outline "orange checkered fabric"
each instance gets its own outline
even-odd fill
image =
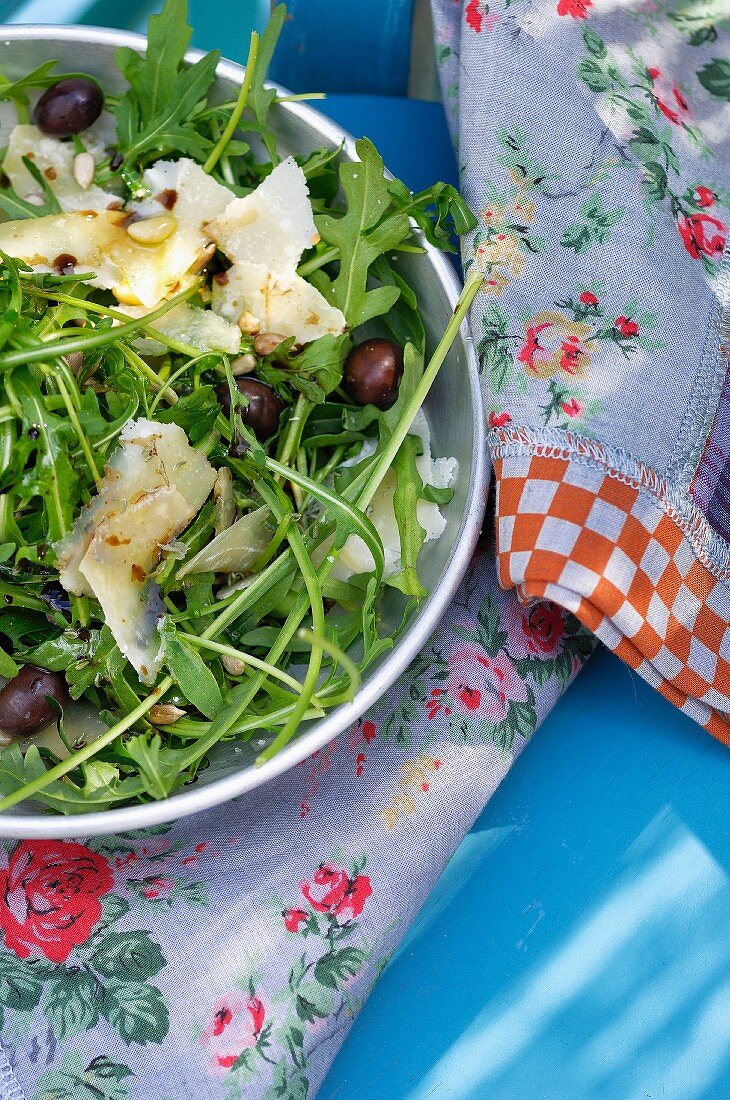
[[[599,444],[574,438],[561,447],[539,442],[529,431],[505,430],[491,433],[497,486],[497,534],[500,585],[516,589],[523,602],[548,598],[571,610],[579,620],[669,700],[724,742],[730,745],[730,566],[720,567],[706,551],[714,535],[700,513],[681,512],[654,472],[634,463],[630,474],[611,463],[611,455]]]

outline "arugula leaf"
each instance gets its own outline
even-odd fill
[[[388,188],[391,195],[398,203],[398,212],[414,219],[429,243],[443,251],[456,252],[453,237],[462,235],[476,227],[477,219],[454,186],[440,182],[418,193],[413,193],[398,179],[389,182]]]
[[[416,464],[416,457],[424,450],[420,438],[408,434],[396,455],[393,465],[397,480],[393,503],[400,539],[401,570],[395,575],[388,578],[388,583],[402,592],[419,600],[428,593],[418,577],[417,562],[426,535],[417,518],[417,503],[423,496],[423,483]]]
[[[340,184],[347,202],[347,212],[339,217],[327,214],[316,215],[315,222],[323,241],[339,248],[339,271],[333,282],[320,270],[311,279],[331,302],[342,310],[350,327],[355,327],[389,310],[399,297],[400,291],[397,286],[382,286],[367,290],[370,267],[381,255],[397,247],[411,233],[407,215],[396,213],[383,221],[391,208],[391,197],[382,159],[369,139],[359,139],[355,146],[360,161],[342,163],[339,172]]]
[[[9,183],[4,187],[0,189],[0,207],[12,218],[18,220],[32,218],[37,218],[59,213],[61,209],[55,195],[48,182],[32,159],[24,155],[22,159],[26,168],[38,184],[44,197],[44,202],[40,204],[33,204],[19,197]]]
[[[144,58],[135,51],[123,46],[116,53],[117,65],[128,81],[138,109],[140,124],[145,125],[171,101],[178,74],[192,36],[192,27],[187,23],[188,9],[187,0],[167,0],[161,12],[149,18],[147,33],[147,50]]]
[[[123,750],[139,768],[139,781],[147,794],[156,799],[165,798],[184,782],[185,774],[183,770],[186,766],[188,753],[183,750],[173,749],[164,745],[159,734],[141,734],[128,739]]]
[[[257,376],[274,386],[281,383],[288,384],[316,404],[322,403],[340,384],[346,359],[352,347],[352,338],[348,332],[339,335],[325,334],[295,354],[290,351],[282,353],[279,348],[257,368]]]
[[[47,523],[48,538],[52,543],[60,540],[71,530],[74,506],[79,496],[79,482],[70,462],[68,444],[74,433],[70,421],[50,412],[37,382],[27,369],[17,372],[13,379],[13,387],[20,403],[25,437],[31,441],[31,448],[37,452],[38,459],[34,468],[25,472],[22,485],[30,497],[38,495],[43,501]]]
[[[18,672],[19,668],[15,661],[0,647],[0,676],[10,679],[14,677]]]
[[[117,803],[127,801],[143,792],[143,784],[137,776],[121,779],[118,769],[104,762],[96,761],[85,765],[84,785],[79,785],[68,777],[48,783],[44,788],[33,795],[34,799],[54,810],[66,814],[79,814],[108,809]],[[29,783],[45,774],[46,767],[38,747],[31,743],[23,753],[19,743],[14,743],[0,752],[0,793],[5,796],[23,788]]]
[[[59,75],[54,73],[58,62],[51,60],[43,63],[24,76],[15,81],[3,81],[0,85],[0,101],[10,100],[27,104],[26,92],[32,88],[48,86],[60,79]]]
[[[192,444],[198,444],[214,425],[221,410],[214,389],[211,385],[203,385],[191,393],[181,398],[173,405],[168,408],[156,410],[155,419],[163,423],[174,423],[183,428]]]
[[[89,630],[88,652],[64,668],[71,698],[78,699],[95,686],[107,675],[107,665],[110,657],[116,646],[113,636],[107,626],[103,626],[100,631]],[[51,667],[47,663],[41,667]]]
[[[184,70],[178,75],[169,104],[145,124],[140,122],[136,130],[126,129],[119,136],[125,163],[134,165],[151,153],[157,159],[171,152],[187,154],[202,159],[213,142],[192,126],[190,116],[196,106],[204,99],[213,80],[220,57],[218,51],[205,56],[189,68]],[[129,126],[133,125],[134,115],[124,116]]]
[[[223,702],[221,692],[215,677],[197,652],[179,638],[171,624],[166,624],[162,631],[164,642],[165,659],[171,674],[184,694],[197,709],[208,718],[212,718],[222,706]]]
[[[221,56],[218,51],[211,52],[189,67],[184,67],[184,54],[193,32],[187,22],[187,0],[167,0],[162,11],[151,19],[147,52],[144,58],[125,46],[117,50],[116,61],[130,86],[114,107],[119,148],[125,160],[119,171],[132,170],[151,153],[157,158],[171,152],[188,154],[202,160],[213,142],[195,125],[197,108],[205,101]]]

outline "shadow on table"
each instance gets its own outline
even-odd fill
[[[426,1100],[647,1100],[726,1100],[730,1094],[730,836],[726,825],[730,790],[730,754],[654,694],[605,652],[596,658],[540,731],[458,852],[368,1004],[323,1089],[322,1100]]]

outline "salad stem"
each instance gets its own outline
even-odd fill
[[[329,639],[322,635],[318,636],[304,628],[300,628],[297,633],[298,638],[311,644],[317,644],[342,667],[349,681],[349,689],[343,698],[350,700],[354,697],[360,685],[361,680],[360,673],[355,663],[344,650]]]
[[[56,301],[60,304],[77,306],[87,312],[102,316],[107,316],[125,323],[129,321],[129,315],[119,310],[57,291],[47,291],[42,288],[31,285],[26,285],[23,290],[32,296],[48,300]],[[171,351],[194,358],[200,356],[200,349],[175,339],[146,323],[149,314],[138,319],[141,324],[141,329],[148,337],[166,345]]]
[[[289,102],[296,102],[314,100],[321,100],[326,99],[327,94],[323,92],[313,92],[307,93],[290,94],[285,96],[275,97],[274,102],[277,104]]]
[[[203,166],[203,170],[208,174],[212,171],[234,134],[239,123],[247,102],[250,89],[254,75],[256,59],[258,54],[259,34],[254,30],[251,34],[249,52],[245,67],[245,74],[236,103],[222,134],[209,155]]]
[[[278,743],[286,744],[294,734],[305,712],[309,707],[317,685],[324,651],[318,640],[326,632],[325,614],[320,580],[297,525],[293,523],[287,528],[286,537],[302,574],[311,610],[312,622],[314,630],[309,663],[300,696],[284,726],[267,750],[278,751],[272,747]],[[291,507],[279,488],[267,485],[262,478],[258,487],[261,495],[278,521],[283,519],[285,502]]]
[[[62,337],[35,347],[18,349],[0,354],[0,372],[25,364],[39,362],[78,351],[86,351],[96,347],[100,347],[135,333],[146,327],[146,323],[164,315],[196,294],[200,288],[197,280],[188,288],[162,304],[143,318],[130,321],[115,328],[77,337]]]
[[[484,276],[480,270],[474,270],[467,278],[456,307],[432,356],[418,383],[408,404],[387,444],[374,464],[364,487],[357,497],[357,507],[363,511],[367,508],[386,474],[390,468],[399,449],[409,432],[416,414],[423,404],[469,309],[482,284]]]
[[[149,366],[143,358],[132,348],[124,344],[120,345],[121,352],[125,360],[140,374],[147,379],[154,388],[160,393],[164,393],[169,404],[172,405],[176,404],[178,400],[178,394],[173,390],[167,391],[167,383],[160,378]]]
[[[2,493],[0,497],[0,542],[15,541],[16,530],[12,512],[12,499],[9,493]],[[6,422],[0,425],[0,473],[4,473],[10,463],[15,439],[15,433],[11,423]]]
[[[54,382],[57,387],[65,405],[67,413],[77,436],[90,473],[98,489],[100,482],[99,472],[87,437],[80,423],[77,413],[60,372],[54,376]],[[51,374],[50,369],[46,368],[42,372],[47,375]]]
[[[299,694],[302,690],[302,684],[287,673],[250,653],[240,651],[230,646],[196,635],[180,632],[178,636],[197,648],[208,650],[215,653],[232,657],[239,660],[244,664],[265,672],[271,677],[278,680]]]
[[[339,257],[340,253],[340,249],[336,246],[331,246],[303,263],[297,268],[297,272],[301,277],[305,277]]]

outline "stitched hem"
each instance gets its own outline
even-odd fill
[[[18,1082],[11,1065],[1,1045],[0,1048],[0,1100],[26,1100],[26,1097]]]
[[[712,437],[714,423],[728,368],[727,344],[730,322],[728,307],[730,300],[730,243],[726,248],[721,266],[715,280],[715,287],[718,303],[710,319],[700,359],[700,368],[678,434],[678,440],[666,472],[668,478],[674,483],[689,487],[692,482]]]
[[[491,434],[497,487],[497,546],[500,584],[515,588],[523,601],[546,598],[559,602],[668,699],[720,739],[730,744],[730,592],[727,544],[712,531],[704,517],[659,476],[629,456],[618,456],[595,442],[555,431],[538,434],[527,429],[506,429]]]
[[[679,528],[692,545],[694,554],[716,578],[730,582],[730,546],[710,525],[705,516],[689,497],[685,489],[678,488],[654,470],[644,465],[627,452],[617,450],[591,439],[556,428],[540,430],[526,427],[515,427],[491,430],[488,437],[493,460],[517,456],[528,453],[568,460],[575,465],[585,465],[603,471],[616,481],[635,488],[650,497],[654,505],[662,510]]]

